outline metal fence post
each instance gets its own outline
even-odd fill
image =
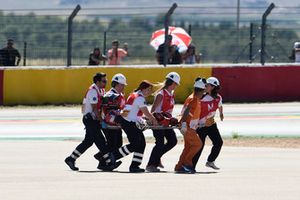
[[[23,66],[26,66],[27,52],[27,42],[24,42],[23,56]]]
[[[72,31],[73,33],[72,28],[73,20],[81,8],[80,5],[77,5],[76,7],[68,18],[68,33],[67,50],[67,65],[68,67],[72,65]]]
[[[237,11],[236,26],[236,49],[238,53],[240,50],[240,0],[237,0]]]
[[[164,27],[165,25],[165,33],[164,50],[164,66],[166,66],[168,62],[168,52],[169,46],[167,42],[168,35],[169,29],[169,25],[170,17],[173,13],[176,8],[177,8],[177,4],[175,2],[170,9],[168,11],[165,16]]]
[[[192,26],[193,25],[189,24],[188,29],[188,33],[191,37],[192,35]]]
[[[107,35],[107,31],[104,31],[103,45],[103,53],[106,57],[107,56],[106,53],[106,47]],[[103,63],[104,66],[106,62],[104,58]]]
[[[252,63],[253,55],[253,38],[254,40],[253,31],[253,25],[254,27],[253,23],[250,23],[250,34],[249,38],[250,36],[249,40],[250,38],[249,49],[249,63]]]
[[[265,43],[266,39],[266,25],[267,17],[275,6],[275,4],[273,3],[271,3],[265,12],[262,17],[261,34],[261,64],[264,65],[265,63],[265,53],[266,53],[265,49],[266,41]]]

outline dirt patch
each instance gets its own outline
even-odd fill
[[[224,141],[224,145],[227,146],[247,147],[265,147],[284,148],[300,148],[300,138],[239,138],[235,139],[229,138],[225,138]]]

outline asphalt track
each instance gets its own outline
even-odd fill
[[[63,160],[74,148],[79,141],[15,141],[1,140],[0,145],[0,200],[87,200],[98,199],[113,200],[117,199],[132,200],[194,200],[198,199],[215,200],[300,200],[300,194],[299,186],[300,180],[300,149],[252,148],[246,148],[224,147],[217,161],[217,165],[222,168],[219,172],[203,167],[210,147],[206,146],[201,159],[198,164],[196,174],[174,174],[173,169],[184,146],[178,145],[163,157],[162,161],[165,166],[164,172],[135,174],[128,173],[128,169],[132,156],[126,157],[117,172],[101,172],[96,169],[97,163],[93,158],[93,154],[97,152],[94,146],[90,149],[77,160],[77,166],[81,168],[79,172],[73,172],[64,164]],[[142,167],[146,165],[153,144],[147,144],[144,161]]]
[[[69,155],[79,142],[66,139],[83,138],[83,127],[81,121],[80,107],[6,107],[0,109],[0,200],[70,200],[97,199],[164,200],[168,199],[177,200],[201,199],[210,200],[300,200],[300,194],[299,186],[300,180],[300,149],[228,147],[223,147],[216,164],[222,169],[216,172],[203,166],[211,146],[206,146],[198,164],[196,174],[175,174],[173,170],[184,145],[179,144],[161,159],[165,167],[161,173],[152,173],[132,174],[127,172],[132,156],[125,157],[117,172],[102,172],[96,169],[97,163],[92,156],[97,152],[95,145],[79,158],[77,162],[80,172],[70,171],[63,161],[65,157]],[[230,136],[234,134],[244,135],[283,136],[294,136],[299,137],[300,103],[282,103],[278,104],[224,104],[225,121],[217,123],[223,136]],[[146,149],[142,167],[146,166],[153,144],[148,143]],[[179,112],[181,106],[176,106],[175,112]],[[145,135],[152,135],[148,130]]]
[[[64,139],[68,138],[72,139],[77,138],[82,138],[84,134],[84,128],[81,122],[81,115],[79,105],[74,107],[2,107],[0,110],[0,139]],[[225,118],[222,122],[216,117],[219,128],[222,136],[230,136],[234,135],[249,136],[263,136],[296,137],[300,137],[300,105],[299,101],[294,103],[273,103],[251,104],[224,104],[224,112]],[[181,105],[176,105],[174,112],[176,114],[180,113]],[[149,130],[145,131],[145,136],[152,136],[152,132]],[[178,131],[176,132],[180,135]]]

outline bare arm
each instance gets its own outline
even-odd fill
[[[97,104],[91,104],[93,111],[96,115],[97,119],[101,121],[101,117],[100,110],[97,109]]]
[[[163,100],[163,96],[160,94],[158,94],[155,99],[151,109],[151,113],[153,113],[162,101]]]
[[[108,59],[111,60],[112,60],[114,56],[116,53],[116,51],[114,49],[110,49],[112,50],[109,50],[108,55]]]
[[[125,42],[123,48],[126,52],[126,56],[129,56],[128,48],[128,44],[126,43]]]
[[[100,60],[104,61],[105,60],[106,62],[107,58],[106,55],[102,54],[101,57],[102,58]]]
[[[224,118],[223,111],[223,106],[220,106],[219,108],[220,118],[222,122]]]

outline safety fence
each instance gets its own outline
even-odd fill
[[[42,66],[87,65],[89,54],[95,47],[99,47],[104,55],[111,46],[111,41],[118,39],[122,48],[124,43],[128,43],[129,56],[123,60],[121,64],[156,64],[155,51],[149,44],[152,33],[156,30],[164,28],[165,18],[171,6],[167,7],[139,7],[89,8],[79,7],[67,9],[19,10],[0,10],[0,41],[4,46],[7,38],[13,38],[16,46],[22,55],[21,65]],[[199,5],[185,6],[178,5],[170,17],[169,25],[184,28],[192,37],[192,42],[196,47],[196,54],[201,54],[201,63],[220,63],[261,62],[261,52],[265,57],[265,62],[291,62],[289,58],[294,42],[299,40],[300,7],[284,7],[275,5],[268,13],[265,26],[263,26],[262,17],[270,5],[240,7],[237,12],[237,6],[225,7],[203,6]],[[265,27],[265,47],[262,52],[262,31]]]

